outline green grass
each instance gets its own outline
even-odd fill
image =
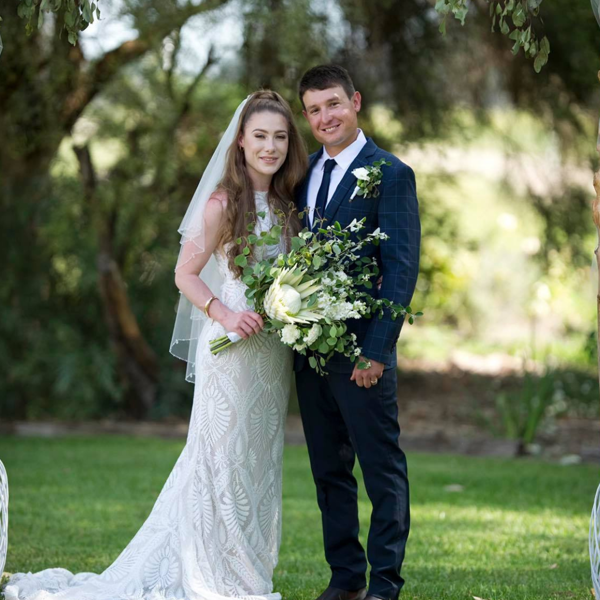
[[[591,599],[587,536],[589,514],[598,480],[597,466],[562,467],[544,462],[488,459],[416,454],[409,456],[412,511],[412,527],[403,574],[407,580],[402,599],[471,599],[474,595],[489,600]],[[9,551],[6,572],[35,571],[58,565],[73,571],[102,571],[117,556],[147,516],[184,443],[177,441],[106,437],[46,440],[10,438],[0,439],[0,455],[8,470],[11,494]],[[322,553],[320,520],[305,447],[287,447],[285,456],[283,541],[274,587],[288,600],[314,599],[327,583],[329,572]],[[363,542],[367,532],[370,507],[362,490],[360,506]],[[443,490],[448,484],[461,484],[465,489],[458,494]]]

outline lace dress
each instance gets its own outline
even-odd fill
[[[292,352],[276,336],[263,333],[251,336],[216,356],[208,352],[208,340],[225,334],[223,327],[216,322],[203,328],[198,346],[196,379],[192,413],[186,445],[145,523],[115,562],[100,575],[85,573],[74,575],[64,569],[48,569],[35,574],[18,573],[12,576],[4,590],[7,600],[220,600],[233,597],[249,600],[280,600],[280,594],[272,592],[272,573],[277,562],[281,533],[281,488],[284,429],[292,365]],[[225,279],[220,298],[232,310],[247,310],[244,284],[230,274],[225,257],[218,252],[217,261]],[[273,222],[264,194],[256,193],[257,211],[267,210],[266,218],[258,218],[256,231],[267,230]],[[265,246],[258,249],[271,256],[283,251],[282,247]]]

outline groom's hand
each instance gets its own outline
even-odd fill
[[[355,381],[359,387],[369,388],[373,385],[376,385],[378,380],[382,376],[384,368],[384,364],[361,356],[360,357],[353,370],[350,380]],[[362,361],[370,362],[371,366],[366,369],[358,369],[358,363]]]

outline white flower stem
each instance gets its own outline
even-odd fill
[[[215,355],[229,347],[234,344],[242,340],[241,336],[240,336],[234,332],[230,332],[223,336],[214,339],[209,341],[209,345],[211,353]]]

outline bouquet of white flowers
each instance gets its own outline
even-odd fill
[[[410,324],[421,314],[384,298],[374,298],[367,290],[372,288],[379,275],[376,258],[360,256],[360,249],[369,244],[378,245],[380,240],[389,239],[379,228],[363,237],[351,235],[364,229],[365,218],[359,221],[355,220],[343,229],[338,222],[313,232],[304,230],[291,240],[292,250],[273,259],[265,259],[250,266],[244,253],[238,256],[238,264],[244,268],[242,280],[247,286],[246,296],[250,305],[265,321],[264,330],[279,335],[283,343],[308,357],[311,367],[323,374],[326,363],[336,351],[355,361],[362,354],[354,333],[347,332],[346,320],[374,316],[381,317],[387,308],[393,319],[406,315]],[[277,225],[269,232],[262,232],[262,238],[248,236],[246,246],[276,243],[283,227]],[[240,340],[239,336],[230,333],[210,342],[211,352],[216,354]],[[369,365],[362,360],[357,367],[366,369]]]

